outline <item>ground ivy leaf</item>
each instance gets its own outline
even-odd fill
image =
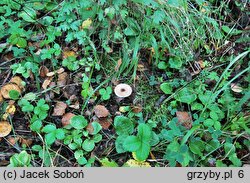
[[[94,149],[95,145],[94,141],[89,139],[85,139],[82,145],[82,147],[85,151],[90,152]]]

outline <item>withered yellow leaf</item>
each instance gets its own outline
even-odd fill
[[[92,22],[92,21],[89,17],[87,20],[83,21],[82,25],[82,29],[87,29],[91,26]]]
[[[7,106],[6,109],[6,113],[8,114],[12,114],[13,115],[15,113],[16,109],[15,105],[11,104]]]
[[[141,162],[133,159],[129,159],[125,164],[125,166],[132,167],[151,167],[151,165],[147,162]]]

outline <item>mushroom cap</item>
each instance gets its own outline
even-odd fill
[[[2,97],[6,99],[10,99],[9,93],[11,90],[15,90],[19,92],[20,94],[21,92],[21,90],[17,84],[11,83],[7,83],[9,84],[5,84],[1,89],[1,91]]]
[[[8,135],[11,131],[12,128],[10,124],[8,123],[10,122],[5,121],[1,121],[0,124],[0,137],[4,137]]]
[[[120,83],[122,84],[118,84],[115,88],[114,91],[116,95],[117,96],[122,98],[130,96],[132,94],[132,90],[131,86],[127,85],[129,84]]]

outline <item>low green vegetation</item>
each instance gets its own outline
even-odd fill
[[[11,130],[0,135],[0,151],[6,154],[7,166],[15,167],[28,166],[87,166],[122,167],[203,166],[232,166],[239,167],[249,163],[250,143],[250,117],[249,112],[250,86],[249,7],[249,3],[241,0],[229,1],[205,0],[113,0],[48,0],[44,1],[2,0],[0,4],[0,87],[0,123],[7,121],[11,126]],[[133,94],[124,98],[117,96],[113,89],[120,83],[130,84]]]

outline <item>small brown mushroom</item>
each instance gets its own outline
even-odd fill
[[[10,124],[6,121],[1,121],[0,124],[0,137],[4,137],[8,135],[11,131],[12,128]]]
[[[127,84],[121,83],[123,84],[119,84],[115,87],[114,91],[117,97],[123,98],[128,97],[132,94],[132,88]]]
[[[11,83],[4,85],[1,89],[1,93],[3,97],[3,98],[8,99],[10,99],[9,93],[11,90],[15,90],[19,92],[20,94],[21,92],[21,91],[18,85]]]

